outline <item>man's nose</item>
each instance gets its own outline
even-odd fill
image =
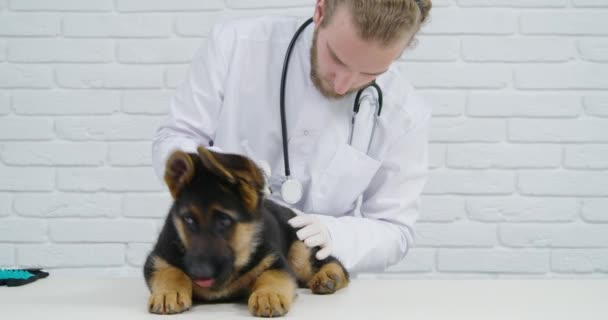
[[[334,90],[336,93],[341,95],[346,93],[351,87],[354,82],[356,75],[354,72],[348,71],[342,71],[338,73],[337,72],[334,82]]]

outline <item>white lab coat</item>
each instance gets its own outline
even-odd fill
[[[393,66],[376,80],[384,94],[384,105],[368,155],[361,147],[349,145],[354,93],[338,100],[325,99],[315,88],[310,78],[310,51],[313,34],[313,24],[302,33],[294,49],[289,66],[286,93],[286,114],[291,175],[302,183],[304,188],[303,198],[293,206],[304,212],[318,214],[329,230],[333,243],[334,253],[351,272],[382,270],[402,259],[413,242],[413,225],[419,213],[419,200],[427,175],[429,109]],[[294,33],[304,19],[292,17],[266,17],[224,21],[213,28],[207,42],[195,56],[189,74],[177,90],[172,102],[168,118],[157,131],[153,145],[153,163],[158,176],[162,177],[166,160],[171,152],[178,149],[193,153],[198,145],[208,146],[210,141],[226,152],[245,154],[268,162],[272,169],[271,185],[273,192],[270,198],[280,201],[280,184],[285,179],[282,148],[279,100],[281,71],[286,49]],[[357,132],[371,123],[359,115]]]

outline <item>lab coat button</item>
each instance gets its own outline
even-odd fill
[[[308,136],[309,135],[309,131],[308,130],[304,130],[303,132],[304,136]]]

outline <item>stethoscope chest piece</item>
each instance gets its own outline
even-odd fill
[[[303,187],[301,183],[297,180],[289,177],[286,181],[284,181],[281,187],[281,196],[284,201],[289,204],[294,204],[298,202],[302,197],[303,191]]]

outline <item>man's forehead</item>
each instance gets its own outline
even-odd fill
[[[350,69],[353,69],[353,67],[348,65],[348,63],[344,62],[344,59],[339,57],[341,56],[335,52],[331,47],[331,46],[328,40],[327,44],[326,42],[328,50],[334,59],[335,60],[340,64],[345,66]],[[388,70],[388,68],[384,68],[383,70],[379,71],[358,71],[361,73],[367,75],[374,76],[378,76],[382,74]]]
[[[361,39],[357,39],[352,35],[336,32],[327,30],[326,35],[318,45],[324,46],[331,56],[333,60],[349,69],[365,74],[376,76],[386,72],[391,64],[401,56],[402,49],[394,46],[390,47],[382,46],[378,43],[364,41]]]

